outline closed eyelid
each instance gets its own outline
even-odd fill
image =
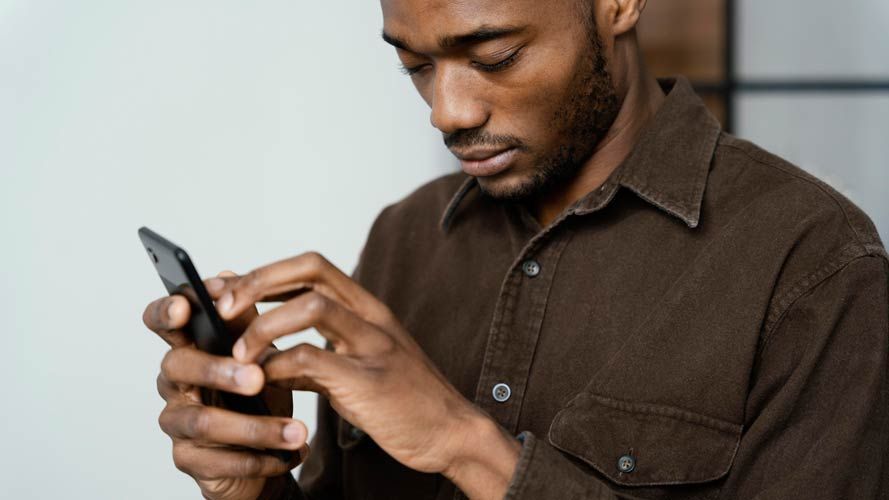
[[[508,54],[500,57],[496,61],[486,62],[476,60],[472,63],[478,70],[487,73],[498,73],[514,66],[518,62],[521,57],[525,47],[524,46],[520,46]]]
[[[481,59],[482,60],[499,61],[506,58],[512,57],[525,47],[523,45],[515,44],[497,50],[481,51],[476,52],[472,55],[472,59],[477,60]]]
[[[465,52],[472,54],[494,54],[511,52],[523,45],[527,45],[528,41],[523,38],[513,37],[509,37],[477,43],[467,47]]]

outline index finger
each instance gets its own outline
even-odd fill
[[[172,347],[180,347],[192,343],[191,339],[181,330],[187,323],[190,316],[190,306],[187,300],[182,296],[174,295],[155,300],[150,303],[143,312],[143,324],[153,331]]]
[[[304,290],[313,290],[341,304],[369,322],[377,324],[384,324],[392,319],[387,307],[375,297],[317,252],[309,252],[304,254],[255,269],[243,277],[230,280],[226,285],[227,293],[222,296],[217,304],[220,313],[226,318],[234,317],[250,305],[273,297]]]

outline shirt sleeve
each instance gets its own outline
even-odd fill
[[[798,293],[772,332],[765,332],[752,375],[748,395],[744,431],[732,467],[717,487],[723,500],[878,498],[889,497],[889,399],[887,377],[889,346],[889,271],[885,257],[865,256],[853,260],[827,278]],[[524,443],[505,500],[608,499],[623,498],[599,474],[579,466],[545,440],[525,430],[518,437]]]
[[[856,259],[800,295],[789,306],[773,331],[764,335],[747,402],[745,432],[721,498],[740,499],[886,498],[889,493],[889,404],[887,376],[889,345],[889,271],[886,260],[879,256],[864,256]]]
[[[618,498],[602,481],[589,475],[577,467],[559,451],[529,431],[524,431],[517,436],[522,443],[522,447],[517,465],[503,500],[541,500],[575,498],[594,500],[609,500]]]

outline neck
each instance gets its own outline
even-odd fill
[[[622,47],[616,46],[615,54],[625,60],[625,71],[618,75],[613,75],[617,93],[623,97],[621,107],[614,122],[591,156],[571,181],[548,192],[528,205],[541,227],[546,227],[562,212],[569,206],[590,192],[598,188],[631,152],[638,139],[643,128],[654,115],[664,99],[664,94],[655,78],[649,74],[642,60],[634,38]]]

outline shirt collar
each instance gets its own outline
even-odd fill
[[[586,195],[571,207],[572,212],[581,215],[598,210],[612,198],[618,186],[624,186],[644,200],[665,212],[682,220],[690,228],[696,228],[700,221],[701,206],[712,156],[720,133],[720,124],[708,110],[684,76],[657,79],[667,96],[649,124],[645,126],[631,153],[600,188]],[[467,177],[450,200],[440,220],[441,229],[446,230],[464,198],[477,184],[475,177]]]

